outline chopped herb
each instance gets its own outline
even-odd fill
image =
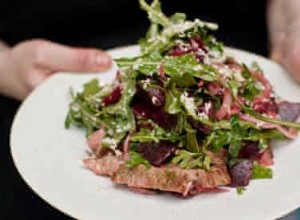
[[[263,167],[261,166],[257,163],[255,163],[253,167],[252,174],[251,178],[254,179],[271,179],[273,177],[273,173],[271,169],[269,168]]]
[[[126,161],[126,167],[131,168],[135,167],[141,164],[145,166],[146,168],[150,168],[151,166],[149,162],[138,153],[134,151],[130,151],[129,153],[130,159]]]
[[[236,187],[236,191],[238,195],[242,195],[246,190],[246,188],[244,187]]]
[[[176,173],[168,170],[167,171],[166,169],[165,174],[167,178],[167,179],[172,181],[176,179],[177,177],[176,178]]]

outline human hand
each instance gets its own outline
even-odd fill
[[[268,18],[269,30],[269,34],[271,45],[271,58],[275,61],[283,65],[292,76],[300,83],[300,17],[299,13],[300,7],[300,0],[269,0]]]
[[[94,72],[103,71],[109,68],[112,63],[112,59],[104,52],[100,50],[92,49],[74,48],[61,45],[44,40],[32,40],[23,42],[7,50],[0,51],[0,93],[1,93],[7,96],[21,100],[25,98],[35,87],[52,74],[58,71],[83,72]]]

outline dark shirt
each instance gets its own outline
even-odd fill
[[[105,49],[123,45],[134,44],[146,31],[148,24],[146,14],[139,9],[138,0],[68,0],[12,0],[0,2],[0,37],[11,45],[31,38],[43,38],[68,45],[97,47]],[[244,49],[267,56],[267,40],[265,16],[265,0],[234,0],[228,1],[206,0],[161,0],[165,13],[169,15],[179,10],[186,13],[190,19],[198,17],[202,19],[219,23],[220,29],[217,36],[228,45]],[[0,202],[1,208],[0,219],[68,219],[63,214],[57,211],[47,204],[32,192],[30,188],[25,184],[14,167],[9,150],[9,132],[13,118],[19,103],[0,96],[0,170],[1,178],[0,185],[1,191]]]
[[[110,48],[115,46],[135,43],[144,33],[147,27],[147,17],[145,13],[139,9],[138,0],[121,0],[117,1],[107,0],[71,0],[67,1],[59,0],[31,0],[25,1],[15,0],[11,0],[1,4],[0,11],[0,36],[11,45],[26,39],[37,38],[45,38],[58,42],[71,45],[90,46],[105,48]],[[226,43],[238,47],[265,54],[267,53],[266,41],[265,14],[265,1],[261,0],[235,0],[227,1],[205,0],[186,0],[182,1],[168,0],[162,0],[163,10],[169,15],[177,11],[187,12],[188,18],[193,18],[198,17],[202,19],[216,22],[220,24],[220,31],[218,35]]]

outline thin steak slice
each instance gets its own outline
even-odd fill
[[[225,150],[218,153],[207,152],[213,165],[209,172],[202,169],[183,169],[177,166],[171,164],[163,167],[154,167],[146,168],[143,164],[133,168],[127,168],[125,164],[124,158],[116,156],[110,153],[99,158],[89,158],[84,160],[85,166],[97,175],[102,175],[111,176],[113,182],[117,184],[125,184],[131,188],[140,189],[145,189],[166,191],[178,193],[185,196],[195,194],[199,192],[215,189],[219,186],[227,185],[230,184],[230,178],[224,160],[226,154]]]
[[[119,168],[120,164],[124,163],[125,162],[119,159],[114,155],[110,154],[107,155],[100,158],[88,158],[83,160],[85,166],[92,171],[97,175],[105,175],[110,176],[114,174]]]
[[[195,190],[194,189],[199,187],[207,189],[213,189],[219,186],[229,185],[230,181],[230,177],[228,173],[225,165],[218,165],[214,166],[208,171],[201,169],[193,169],[189,170],[180,168],[180,167],[171,165],[164,167],[153,167],[147,168],[142,165],[129,169],[124,166],[126,165],[120,165],[118,170],[111,177],[113,182],[117,184],[124,184],[130,187],[159,190],[173,192],[181,194],[185,197]]]

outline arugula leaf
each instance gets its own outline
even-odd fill
[[[182,111],[181,107],[180,98],[180,92],[177,91],[175,85],[176,84],[171,84],[166,90],[166,96],[165,111],[170,114],[176,114]]]
[[[186,169],[202,168],[209,169],[210,163],[210,159],[206,154],[202,152],[198,153],[194,153],[184,150],[178,150],[175,152],[175,156],[172,160],[172,163],[175,164],[179,165],[181,168]]]
[[[242,195],[246,190],[246,188],[244,187],[236,187],[236,191],[238,195]]]
[[[256,86],[257,81],[252,75],[248,67],[244,64],[243,63],[243,68],[242,75],[246,81],[245,86],[244,84],[243,89],[241,95],[245,98],[251,101],[259,94],[262,92],[258,87],[257,89],[257,84]]]
[[[268,148],[269,147],[268,142],[266,139],[259,139],[259,145],[258,145],[260,150],[262,151]]]
[[[282,121],[275,119],[264,116],[257,113],[255,111],[249,107],[244,106],[242,105],[244,112],[245,112],[254,117],[260,120],[267,122],[284,126],[291,127],[295,128],[299,130],[300,129],[300,125],[299,123],[295,123],[291,122]]]
[[[239,90],[239,85],[238,81],[233,78],[229,79],[227,83],[228,83],[230,89],[233,96],[233,97],[237,97]]]
[[[99,81],[96,79],[94,79],[89,82],[85,84],[84,85],[83,97],[85,98],[92,95],[96,94],[100,89],[99,85]]]
[[[216,41],[215,37],[211,35],[204,34],[200,35],[205,37],[202,37],[202,40],[205,45],[211,50],[213,50],[218,51],[221,55],[224,51],[224,46],[222,42],[220,42]]]
[[[95,129],[100,127],[101,123],[101,121],[96,115],[96,114],[92,108],[91,108],[89,103],[84,100],[83,95],[84,94],[80,93],[75,96],[77,97],[73,97],[73,101],[70,103],[70,107],[66,117],[65,124],[66,128],[70,127],[71,124],[76,126],[79,127],[84,127],[86,130],[86,134],[87,136],[92,133]]]
[[[197,85],[197,81],[195,79],[193,75],[186,73],[185,73],[181,76],[176,76],[172,77],[172,80],[171,78],[170,83],[172,83],[180,87],[189,87]]]
[[[112,127],[123,127],[124,132],[130,131],[134,131],[135,129],[135,120],[132,111],[130,107],[130,104],[134,96],[136,91],[136,87],[135,74],[131,73],[130,76],[123,76],[123,80],[122,85],[123,89],[121,90],[123,91],[121,99],[116,103],[103,108],[102,111],[102,115],[107,116],[111,116],[111,119],[108,117],[106,121],[106,126],[111,128]],[[118,122],[122,124],[116,124],[115,120],[119,117],[121,120]]]
[[[263,167],[258,164],[259,163],[254,163],[254,164],[251,177],[253,179],[271,179],[273,177],[273,173],[271,169],[269,168]]]
[[[223,147],[229,145],[230,141],[230,136],[229,132],[221,130],[217,130],[216,132],[211,133],[211,134],[208,138],[208,139],[210,138],[214,141],[210,141],[210,149],[216,152],[220,151]]]
[[[139,0],[140,5],[142,9],[146,11],[151,22],[157,24],[159,24],[163,26],[169,26],[171,23],[169,19],[162,13],[161,9],[161,5],[159,1],[160,0],[154,0],[151,5],[148,5],[145,0]]]
[[[188,150],[191,152],[195,153],[199,153],[200,152],[197,139],[196,134],[197,133],[196,130],[191,129],[187,129],[186,137],[187,149]]]
[[[237,157],[242,147],[242,142],[241,138],[235,136],[231,136],[229,147],[228,151],[231,156],[236,157]]]
[[[183,23],[186,19],[186,14],[182,13],[176,13],[170,17],[170,21],[174,24],[178,24]]]
[[[153,74],[158,72],[158,69],[162,62],[164,65],[164,70],[165,74],[172,78],[175,77],[183,77],[184,74],[187,74],[193,77],[202,79],[208,81],[214,81],[218,79],[218,74],[216,70],[212,67],[208,65],[198,63],[195,57],[191,54],[189,54],[177,57],[166,57],[162,58],[159,54],[154,53],[152,56],[147,56],[147,58],[139,59],[117,59],[116,62],[120,68],[129,69],[133,69],[138,71],[148,76],[152,76]]]
[[[134,151],[130,151],[129,153],[130,159],[126,161],[126,167],[128,168],[132,168],[137,166],[141,164],[143,164],[146,168],[150,168],[151,166],[149,162],[138,153]]]
[[[131,139],[132,142],[149,142],[151,141],[158,142],[162,140],[166,140],[174,143],[175,142],[182,141],[182,136],[179,136],[178,133],[172,131],[170,132],[165,131],[165,130],[151,120],[149,120],[146,122],[150,125],[151,129],[143,128],[142,128],[136,133],[132,134]]]

